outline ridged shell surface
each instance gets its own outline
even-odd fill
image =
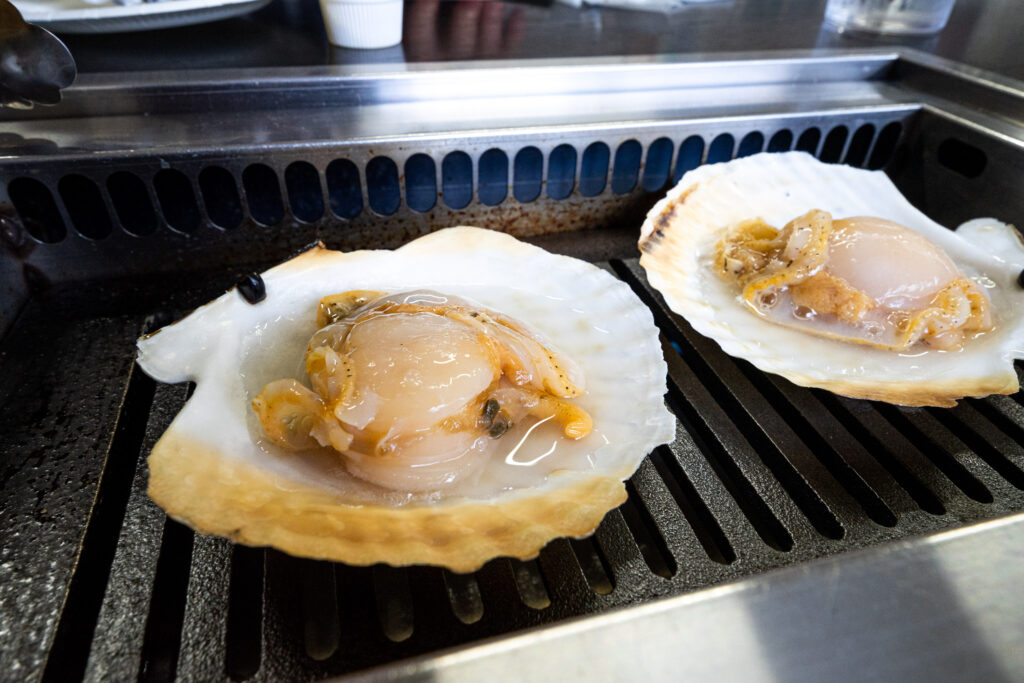
[[[650,211],[640,233],[641,265],[674,312],[683,316],[697,331],[715,340],[726,353],[748,360],[762,370],[779,374],[800,385],[828,389],[840,394],[908,405],[952,406],[961,397],[1015,392],[1019,386],[1012,360],[1024,357],[1024,292],[1016,281],[1024,260],[1024,249],[1015,228],[990,218],[970,223],[960,231],[949,230],[929,219],[906,200],[884,173],[821,163],[806,153],[760,154],[720,164],[703,166],[684,175],[679,184]],[[899,223],[921,234],[942,248],[965,274],[980,284],[991,300],[996,328],[968,341],[961,350],[952,352],[913,348],[903,353],[814,336],[761,319],[744,305],[734,285],[716,276],[710,264],[716,245],[732,227],[745,220],[758,218],[778,228],[813,208],[830,212],[835,219],[856,216],[875,216]]]
[[[233,290],[139,343],[138,362],[147,373],[163,382],[195,381],[197,389],[150,455],[150,495],[172,516],[202,532],[223,535],[249,545],[272,545],[293,554],[358,564],[436,564],[467,572],[495,556],[533,557],[553,537],[588,535],[609,510],[626,499],[623,480],[631,475],[651,449],[673,438],[675,422],[663,404],[666,370],[652,315],[625,284],[595,266],[522,243],[505,234],[462,226],[433,233],[394,251],[335,252],[318,247],[264,273],[267,298],[253,306]],[[348,476],[340,460],[279,451],[263,442],[249,402],[266,382],[283,377],[301,378],[303,352],[314,330],[317,303],[324,295],[356,289],[396,292],[424,288],[466,297],[530,325],[582,367],[588,392],[576,402],[591,413],[597,435],[586,446],[548,459],[543,467],[513,467],[506,463],[489,464],[479,481],[442,494],[404,494],[380,489]]]

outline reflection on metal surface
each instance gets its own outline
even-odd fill
[[[1024,592],[1024,514],[916,540],[903,541],[757,577],[735,584],[547,628],[434,657],[372,670],[347,680],[477,681],[506,679],[511,670],[519,680],[561,682],[585,677],[588,681],[669,680],[816,681],[827,680],[1019,680],[1024,674]]]
[[[249,17],[182,29],[119,35],[114,41],[104,35],[67,37],[83,73],[149,71],[156,69],[267,68],[286,66],[314,66],[371,62],[404,65],[428,61],[503,58],[513,67],[538,59],[707,52],[719,54],[738,50],[788,50],[821,47],[844,50],[880,47],[921,49],[979,67],[1024,78],[1024,61],[1019,59],[1019,28],[1024,10],[1019,3],[959,0],[946,28],[938,37],[890,39],[839,34],[823,29],[823,0],[736,0],[687,4],[684,11],[668,14],[587,7],[579,9],[559,3],[527,2],[465,2],[417,0],[407,3],[405,45],[376,51],[333,49],[328,46],[317,0],[279,0]],[[503,4],[499,29],[496,9],[485,11],[480,7]]]

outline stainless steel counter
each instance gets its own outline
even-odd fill
[[[316,0],[276,0],[264,9],[244,17],[185,28],[109,35],[64,35],[83,73],[154,70],[228,68],[236,69],[364,63],[406,63],[489,59],[524,60],[578,57],[821,49],[827,51],[876,47],[910,47],[1024,81],[1024,61],[1019,48],[1020,29],[1024,27],[1024,5],[1013,0],[958,0],[949,23],[941,33],[931,37],[894,38],[839,34],[822,25],[825,0],[731,0],[693,5],[672,14],[514,2],[466,2],[450,0],[407,0],[403,45],[381,50],[347,50],[328,45]]]
[[[968,528],[775,572],[749,581],[533,631],[522,635],[366,672],[358,681],[467,681],[502,680],[512,670],[520,680],[560,682],[570,680],[605,681],[635,680],[639,674],[648,680],[842,681],[953,680],[1014,681],[1024,673],[1024,619],[1024,600],[1013,568],[1024,562],[1024,514]]]

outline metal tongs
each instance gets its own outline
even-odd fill
[[[77,71],[73,57],[65,45],[49,31],[25,22],[20,13],[8,0],[0,0],[0,105],[18,108],[31,108],[34,104],[51,105],[59,103],[61,99],[60,90],[71,84],[76,77]]]

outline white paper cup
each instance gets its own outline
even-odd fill
[[[327,34],[330,43],[341,47],[363,49],[372,49],[389,47],[399,44],[402,38],[402,26],[403,4],[402,0],[319,0]]]

